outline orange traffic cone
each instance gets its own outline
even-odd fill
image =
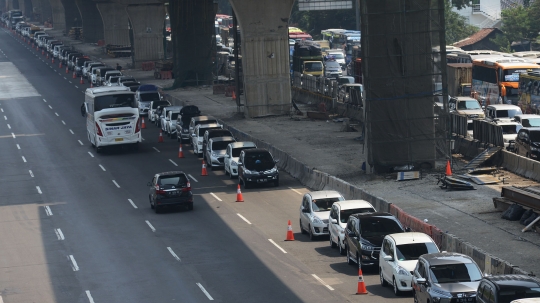
[[[80,78],[80,84],[84,84],[84,81],[82,75]]]
[[[184,158],[184,154],[182,149],[182,145],[181,143],[179,147],[178,158]]]
[[[146,129],[146,126],[145,121],[143,116],[141,124],[141,129]]]
[[[292,221],[288,220],[288,225],[286,237],[285,241],[295,241],[294,236],[292,228],[291,222]]]
[[[363,277],[361,268],[359,265],[358,282],[357,295],[364,294],[368,294]]]
[[[240,184],[238,184],[237,189],[237,197],[236,202],[244,202],[243,197],[241,191]]]
[[[446,176],[452,176],[451,166],[450,164],[450,160],[447,160],[446,169]]]
[[[205,161],[203,159],[202,162],[202,169],[201,176],[208,176],[206,165]]]
[[[158,138],[158,143],[162,143],[163,141],[162,129],[161,131],[160,129],[159,140]]]
[[[74,71],[72,74],[72,78],[75,79],[76,77],[76,75]]]
[[[232,100],[235,101],[236,101],[236,95],[234,89],[232,92]]]
[[[69,72],[67,65],[65,70],[66,72],[67,75]]]
[[[59,64],[59,68],[62,68],[62,62],[60,60]]]

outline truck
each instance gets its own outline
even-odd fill
[[[292,71],[307,75],[319,77],[324,75],[323,55],[322,57],[321,49],[319,45],[310,41],[300,41],[295,43],[293,54]]]
[[[453,97],[464,96],[471,96],[472,70],[472,63],[447,63],[447,69],[448,91],[449,95]]]

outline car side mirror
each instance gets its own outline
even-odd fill
[[[244,163],[241,162],[238,162],[237,165],[240,166]]]
[[[147,186],[151,187],[152,185],[150,181],[149,183],[148,181]]]
[[[338,224],[337,219],[331,219],[331,223],[333,224],[337,224],[337,222]]]
[[[170,119],[168,118],[166,118],[166,121],[170,121]]]
[[[416,283],[422,285],[426,285],[427,283],[427,282],[425,278],[417,278],[416,281]]]
[[[386,261],[394,261],[393,257],[389,255],[386,255],[382,258]]]

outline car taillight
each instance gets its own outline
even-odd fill
[[[159,185],[157,185],[155,186],[156,192],[156,194],[166,194],[166,192],[164,190],[160,189]]]
[[[103,134],[97,122],[94,124],[96,124],[97,134],[99,136],[103,136]]]
[[[186,187],[182,188],[182,192],[187,192],[191,191],[191,189],[190,182],[187,182]]]
[[[136,126],[135,133],[138,133],[140,130],[140,116],[137,121]]]

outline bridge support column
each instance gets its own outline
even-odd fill
[[[63,8],[64,6],[65,18],[65,25],[66,35],[72,27],[82,27],[82,20],[81,15],[77,6],[74,0],[62,0]]]
[[[66,24],[64,7],[61,0],[49,0],[50,2],[52,13],[53,28],[59,30],[66,30]]]
[[[117,3],[97,3],[97,7],[101,16],[101,19],[103,23],[103,31],[105,44],[120,45],[130,45],[129,32],[129,20],[125,5]]]
[[[103,21],[101,20],[101,16],[98,10],[95,2],[86,0],[75,0],[82,19],[83,35],[83,41],[89,43],[95,43],[99,40],[103,39]]]
[[[230,0],[241,27],[242,39],[242,62],[243,66],[245,103],[244,112],[247,117],[256,117],[270,115],[280,115],[288,113],[290,109],[291,97],[288,28],[288,22],[294,0],[284,0],[280,1],[270,0]],[[266,16],[262,20],[260,16]]]
[[[166,12],[163,3],[156,3],[152,4],[128,5],[127,10],[128,14],[133,30],[133,53],[132,58],[134,67],[139,68],[142,62],[159,60],[164,59],[163,41],[164,37],[163,33],[165,16]]]
[[[52,21],[52,17],[51,6],[49,0],[31,0],[32,2],[33,16],[32,21],[37,21],[42,23],[48,20]]]

